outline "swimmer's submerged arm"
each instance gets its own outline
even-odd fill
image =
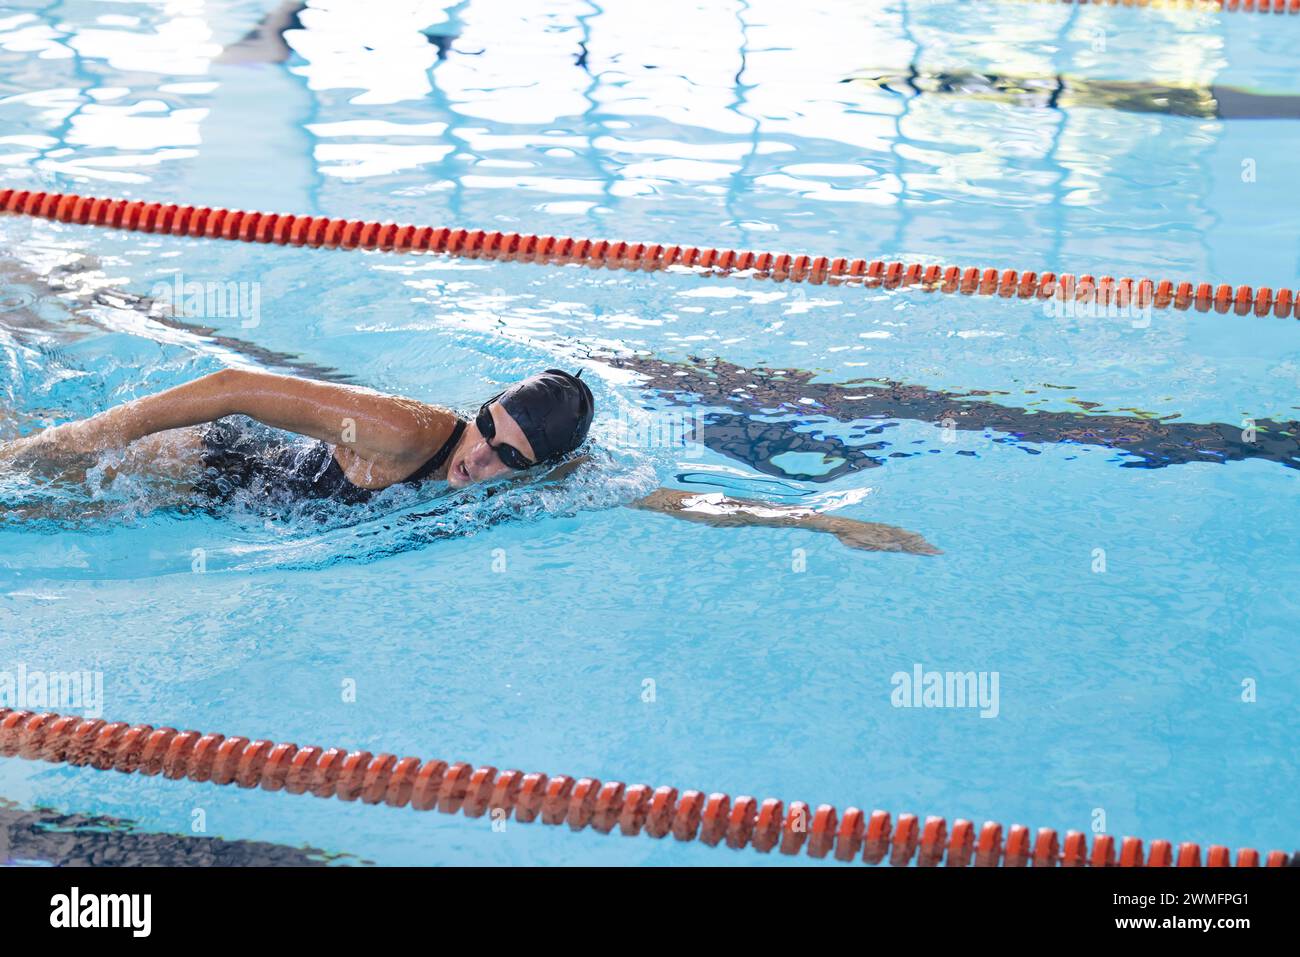
[[[799,506],[775,505],[759,501],[661,488],[633,503],[631,507],[660,512],[684,519],[720,527],[754,526],[775,527],[794,527],[833,534],[844,544],[854,548],[876,551],[893,551],[932,555],[941,553],[920,535],[894,526],[860,521],[818,512]]]
[[[80,422],[68,423],[19,441],[31,445],[34,450],[84,454],[121,446],[153,433],[210,422],[227,415],[242,414],[274,427],[337,444],[346,442],[359,457],[399,463],[416,458],[443,440],[456,422],[451,412],[414,401],[355,387],[248,370],[225,369],[160,393],[136,399]]]

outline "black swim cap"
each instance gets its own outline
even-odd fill
[[[594,413],[594,398],[589,388],[579,377],[557,369],[549,369],[518,383],[489,401],[498,401],[519,426],[531,444],[537,463],[553,462],[576,449],[586,438]]]

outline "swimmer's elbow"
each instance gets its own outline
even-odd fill
[[[233,368],[224,368],[198,379],[204,385],[208,400],[207,419],[213,420],[229,415],[239,414],[245,412],[241,399],[249,395],[254,387],[253,379],[257,374],[245,370]]]
[[[223,368],[196,381],[203,386],[204,414],[209,420],[231,415],[245,415],[274,427],[304,432],[302,425],[318,417],[322,404],[305,392],[314,384],[293,377],[255,370],[235,368]]]

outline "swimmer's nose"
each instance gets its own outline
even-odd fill
[[[473,473],[480,474],[486,471],[492,464],[495,459],[495,454],[486,440],[480,438],[470,450],[466,457],[467,465]]]

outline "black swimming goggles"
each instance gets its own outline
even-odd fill
[[[520,471],[529,469],[539,464],[528,459],[520,452],[509,444],[493,444],[492,440],[495,436],[495,423],[489,407],[496,399],[495,397],[482,405],[476,417],[475,425],[483,439],[496,454],[500,461],[509,468]]]

